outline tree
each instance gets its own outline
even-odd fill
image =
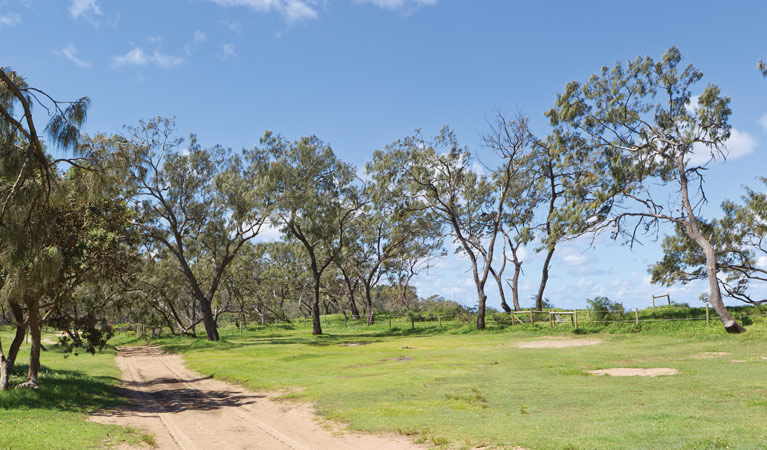
[[[592,199],[570,208],[567,213],[590,213],[597,224],[605,212],[610,212],[610,220],[602,223],[614,226],[615,235],[624,235],[633,244],[640,232],[658,231],[659,223],[669,223],[681,227],[705,255],[706,274],[709,284],[709,300],[728,332],[739,333],[745,330],[729,314],[723,302],[717,276],[717,252],[703,231],[699,215],[706,198],[703,188],[703,173],[707,165],[696,158],[702,153],[707,161],[726,158],[726,142],[730,134],[729,118],[730,114],[729,98],[721,96],[719,88],[714,85],[707,85],[693,103],[693,89],[703,74],[693,66],[683,67],[681,53],[675,48],[670,48],[659,62],[645,56],[624,64],[618,63],[611,69],[605,67],[584,84],[570,82],[558,97],[555,107],[547,113],[562,139],[583,144],[566,148],[571,156],[585,162],[593,168],[583,180],[565,187],[576,194],[584,182],[597,186]]]
[[[700,221],[701,232],[711,243],[716,253],[719,286],[727,296],[749,304],[758,304],[767,303],[767,297],[762,293],[754,294],[753,289],[754,284],[763,290],[767,277],[767,268],[759,264],[759,258],[767,257],[767,194],[747,188],[741,204],[729,201],[723,202],[724,217],[707,222]],[[653,283],[668,285],[678,282],[685,284],[695,280],[707,278],[705,253],[685,231],[679,224],[675,229],[675,234],[665,237],[663,241],[664,258],[650,268]],[[761,178],[762,183],[767,184],[767,178]]]
[[[450,229],[453,239],[459,246],[458,250],[466,255],[470,262],[478,300],[477,329],[485,329],[485,314],[487,297],[485,293],[485,285],[490,272],[507,196],[510,190],[510,178],[503,178],[499,185],[472,170],[471,155],[467,149],[459,146],[454,134],[451,130],[444,128],[434,142],[427,142],[417,133],[390,146],[387,150],[397,165],[403,168],[404,180],[408,186],[410,195],[422,201],[442,226]]]
[[[337,260],[352,300],[353,305],[354,280],[358,280],[364,295],[366,316],[368,325],[372,325],[374,321],[372,290],[389,271],[400,261],[407,259],[415,264],[408,264],[410,274],[420,260],[432,255],[434,249],[442,247],[441,226],[421,201],[406,194],[404,184],[398,182],[398,178],[402,175],[385,152],[375,152],[372,162],[366,165],[367,182],[362,193],[365,200],[358,218],[350,224],[350,235],[355,237],[346,240],[346,246]],[[353,271],[353,276],[347,272]]]
[[[146,238],[157,248],[163,248],[170,252],[188,283],[194,299],[198,303],[208,339],[214,341],[220,339],[212,305],[224,274],[245,243],[257,236],[271,211],[271,194],[268,182],[269,156],[255,148],[246,154],[249,164],[246,170],[240,156],[220,147],[202,148],[192,134],[186,149],[181,148],[183,140],[174,136],[174,123],[171,119],[155,118],[128,129],[128,137],[125,143],[129,150],[130,180],[136,188],[136,201],[140,204],[142,229]]]
[[[59,102],[43,91],[27,84],[24,79],[9,68],[0,68],[0,151],[2,155],[0,167],[0,266],[2,272],[2,287],[0,297],[9,304],[16,322],[17,332],[6,357],[0,345],[0,389],[7,389],[9,372],[14,364],[25,330],[29,327],[31,340],[30,362],[27,380],[21,387],[36,388],[40,351],[40,327],[45,318],[41,316],[40,302],[59,281],[62,256],[54,228],[65,199],[53,191],[58,179],[56,164],[63,162],[78,166],[72,159],[53,160],[46,152],[32,114],[32,107],[36,105],[46,109],[50,118],[45,130],[52,144],[81,156],[80,149],[77,145],[80,136],[79,129],[84,122],[90,101],[86,96],[74,102]],[[58,205],[52,205],[51,197],[55,194]]]
[[[279,136],[267,132],[260,142],[273,155],[275,162],[271,176],[274,183],[275,208],[273,222],[282,224],[285,234],[301,243],[305,251],[313,281],[313,301],[311,308],[314,335],[322,334],[319,306],[323,275],[327,269],[339,255],[344,247],[348,224],[354,219],[362,205],[354,183],[354,168],[337,158],[330,147],[313,135],[290,143]]]
[[[538,153],[546,148],[539,145],[533,145],[535,141],[528,128],[528,119],[520,115],[515,120],[507,120],[503,113],[498,112],[495,122],[490,125],[490,130],[484,137],[485,145],[500,158],[501,163],[492,176],[499,187],[508,186],[508,193],[505,197],[506,203],[501,220],[501,232],[504,238],[502,264],[497,270],[490,266],[490,272],[494,278],[498,287],[502,307],[507,313],[512,311],[506,301],[502,278],[508,260],[512,263],[514,272],[510,283],[514,310],[520,310],[518,284],[523,262],[520,256],[521,247],[534,239],[533,229],[536,209],[546,198],[546,192],[554,201],[559,193],[556,189],[552,192],[545,191],[548,185],[540,181],[553,172],[550,168],[549,159],[541,158]],[[538,297],[542,296],[548,274],[548,268],[556,241],[554,241],[543,267],[544,275]],[[550,202],[547,223],[554,207],[557,202]],[[540,302],[536,301],[536,306],[540,310]]]

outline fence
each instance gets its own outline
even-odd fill
[[[570,327],[574,329],[592,326],[607,326],[611,324],[627,324],[636,325],[669,322],[682,322],[705,323],[707,327],[718,324],[718,317],[712,313],[708,305],[703,308],[693,308],[673,305],[652,308],[627,310],[593,310],[588,308],[577,310],[549,310],[537,311],[533,309],[514,311],[510,313],[493,312],[486,315],[486,326],[495,326],[500,328],[525,326],[532,328],[547,324],[550,328],[561,327]],[[475,324],[478,316],[474,313],[460,312],[402,312],[378,311],[375,315],[374,326],[392,329],[412,329],[431,327],[436,329],[459,324]],[[322,326],[341,327],[367,327],[367,320],[364,315],[360,318],[353,318],[348,314],[325,314],[320,317]],[[767,318],[767,308],[751,307],[730,307],[729,309],[734,318],[745,325],[750,325],[755,318]],[[138,324],[129,324],[115,328],[116,333],[126,333],[130,331],[145,338],[158,336],[167,331],[167,327]],[[312,328],[311,317],[299,317],[289,321],[277,321],[257,327],[270,328]]]

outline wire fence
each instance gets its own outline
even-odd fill
[[[718,316],[709,308],[665,307],[643,310],[594,310],[590,309],[562,310],[546,309],[539,311],[531,309],[503,312],[492,312],[486,315],[485,321],[487,325],[503,328],[510,327],[571,327],[575,329],[592,326],[603,327],[613,324],[638,326],[642,324],[682,322],[700,323],[705,322],[708,327],[719,324]],[[373,323],[369,325],[367,316],[363,313],[357,318],[348,313],[324,314],[320,315],[320,322],[323,327],[344,328],[355,328],[373,326],[391,329],[443,328],[477,323],[477,314],[469,312],[394,311],[378,311],[373,316]],[[271,321],[264,324],[254,321],[247,325],[238,320],[232,322],[242,333],[244,329],[296,329],[312,327],[312,318],[304,316],[287,320],[275,318]],[[155,337],[170,333],[170,329],[166,326],[139,324],[122,324],[114,329],[116,333],[131,333],[144,337]],[[759,321],[767,322],[767,311],[763,308],[750,308],[746,310],[729,308],[734,319],[746,325]]]

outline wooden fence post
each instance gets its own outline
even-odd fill
[[[653,294],[652,299],[652,308],[655,309],[655,297]]]
[[[709,305],[710,304],[706,303],[706,323],[708,328],[710,325],[710,320]]]
[[[413,330],[415,330],[414,321],[414,316],[412,315],[410,315],[411,322],[411,326]]]
[[[550,310],[549,315],[550,328],[553,328],[553,315],[551,311]]]
[[[635,308],[635,322],[637,326],[639,323],[639,319],[638,308]]]
[[[388,318],[388,324],[390,330],[391,328],[391,317]]]
[[[579,324],[578,323],[578,315],[577,310],[574,310],[573,313],[575,329],[578,329]]]
[[[588,322],[589,321],[591,321],[590,311],[587,305],[586,309]]]
[[[533,309],[531,308],[529,313],[530,315],[530,320],[531,328],[534,328],[534,320]]]
[[[442,328],[442,323],[440,314],[437,315],[439,323],[439,327]]]

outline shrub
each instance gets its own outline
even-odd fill
[[[592,320],[598,321],[607,320],[618,317],[622,317],[623,313],[623,307],[620,303],[609,300],[609,298],[602,296],[598,296],[591,299],[587,299],[586,302],[593,311],[591,314]]]

